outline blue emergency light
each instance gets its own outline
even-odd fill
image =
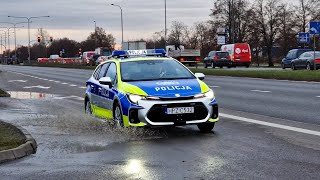
[[[132,56],[165,56],[166,52],[164,49],[148,49],[144,50],[119,50],[113,51],[112,56],[113,57],[122,58],[120,57],[124,58]]]

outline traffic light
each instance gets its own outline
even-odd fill
[[[53,37],[50,37],[50,42],[53,42]]]
[[[83,54],[82,53],[82,49],[80,47],[79,51],[79,55]]]
[[[38,43],[42,42],[41,41],[41,37],[39,35],[37,39]]]

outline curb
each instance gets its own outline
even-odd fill
[[[0,163],[6,162],[22,158],[36,153],[37,149],[37,144],[35,140],[27,130],[19,126],[15,125],[12,126],[14,126],[20,130],[25,136],[26,137],[26,141],[25,144],[19,146],[19,147],[7,150],[1,151],[0,152]]]

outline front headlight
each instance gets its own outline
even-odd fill
[[[213,100],[215,98],[214,93],[211,89],[208,91],[209,92],[199,94],[194,96],[194,98],[197,98],[195,99],[200,98],[206,97],[209,98],[211,100]]]
[[[135,104],[137,104],[139,100],[145,99],[145,97],[143,96],[136,95],[132,94],[128,94],[128,97],[131,102]]]
[[[207,92],[203,94],[206,96],[204,97],[210,98],[208,99],[213,100],[215,98],[214,93],[211,89]]]

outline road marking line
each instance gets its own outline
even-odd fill
[[[66,85],[69,83],[62,83],[60,84]]]
[[[71,84],[68,86],[75,87],[78,85]]]
[[[60,83],[60,81],[53,81],[56,83]]]
[[[258,90],[250,90],[253,92],[257,92],[266,93],[270,93],[272,91],[268,91]]]
[[[37,86],[33,86],[23,87],[25,89],[40,88],[38,89],[49,89],[52,87],[47,87],[39,85]]]
[[[320,98],[320,96],[315,96],[319,98]]]
[[[28,81],[26,80],[10,80],[7,82],[23,82],[24,83]]]
[[[211,86],[209,87],[216,88],[220,88],[220,86]]]
[[[50,80],[48,81],[53,82],[55,80]]]
[[[301,133],[313,135],[320,136],[320,132],[306,129],[300,128],[284,125],[273,123],[261,121],[253,119],[236,116],[222,113],[220,113],[220,116],[223,117],[235,120],[242,121],[250,123],[262,125],[277,128],[292,131]]]
[[[83,87],[85,86],[81,87],[78,88],[82,89],[86,89],[88,87]]]
[[[41,79],[47,81],[49,80],[47,79]]]

